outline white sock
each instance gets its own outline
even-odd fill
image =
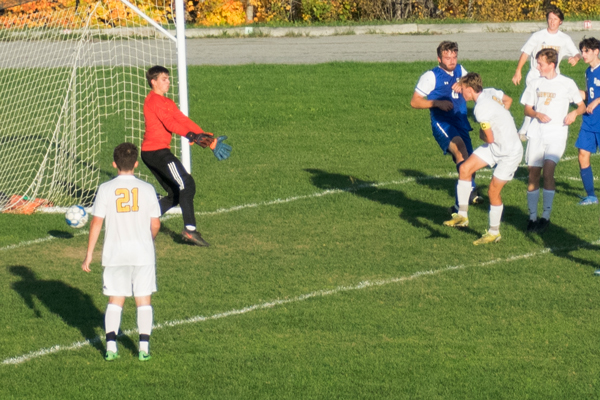
[[[458,213],[460,216],[467,217],[468,215],[468,211],[469,197],[472,190],[473,189],[471,180],[467,181],[463,180],[458,180],[457,184],[457,188],[456,190],[458,202],[459,209]]]
[[[540,195],[539,190],[535,190],[533,191],[528,191],[527,194],[527,198],[529,213],[530,220],[535,221],[537,220],[537,213],[538,209],[539,195]]]
[[[196,227],[192,225],[186,225],[185,228],[186,230],[191,231],[196,231]]]
[[[544,189],[543,192],[543,211],[542,218],[549,220],[552,209],[554,194],[555,196],[555,191],[553,190],[548,190]]]
[[[153,310],[152,306],[148,305],[146,306],[141,306],[137,308],[137,320],[138,330],[140,335],[139,350],[144,352],[149,353],[149,340],[141,340],[143,337],[147,336],[148,339],[151,334],[153,322]]]
[[[497,235],[499,232],[499,226],[500,226],[503,209],[503,205],[497,206],[490,205],[489,220],[490,228],[488,232],[493,235]]]
[[[105,329],[106,333],[114,332],[116,336],[118,333],[121,321],[122,307],[108,303],[105,314]],[[107,351],[117,352],[117,346],[116,341],[109,340],[111,341],[107,341]]]

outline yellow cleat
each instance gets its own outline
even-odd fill
[[[500,241],[501,237],[500,233],[493,235],[486,231],[484,235],[479,239],[473,242],[474,245],[479,245],[483,244],[494,243]]]
[[[460,216],[459,214],[455,213],[452,214],[452,219],[447,221],[443,222],[443,225],[447,226],[456,227],[467,227],[469,222],[467,217]]]

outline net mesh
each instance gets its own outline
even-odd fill
[[[169,96],[177,102],[177,58],[175,42],[153,27],[122,4],[113,1],[86,4],[43,12],[0,15],[0,137],[0,212],[27,212],[39,206],[91,205],[99,182],[111,175],[112,150],[117,143],[128,141],[140,146],[144,131],[143,103],[149,89],[144,72],[153,65],[162,65],[170,69],[172,83]],[[169,6],[157,4],[152,7],[145,6],[145,11],[166,28],[170,26],[166,16],[170,10]],[[178,142],[173,141],[174,152]]]

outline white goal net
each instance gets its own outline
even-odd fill
[[[149,91],[144,72],[153,65],[163,65],[170,69],[172,83],[169,96],[177,102],[177,46],[170,32],[174,32],[171,3],[133,4],[160,24],[153,26],[120,1],[107,0],[47,11],[18,13],[7,10],[0,11],[0,212],[30,212],[38,206],[64,207],[74,204],[91,205],[98,184],[114,175],[111,165],[113,148],[121,142],[130,141],[139,146],[143,135],[143,101]]]

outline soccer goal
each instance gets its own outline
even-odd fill
[[[144,131],[143,102],[149,90],[144,71],[155,64],[170,68],[172,85],[169,96],[180,104],[182,111],[187,114],[187,92],[185,58],[184,8],[182,0],[174,4],[164,0],[137,0],[69,1],[65,4],[49,3],[40,7],[33,3],[22,4],[15,8],[0,10],[0,212],[30,212],[41,205],[58,209],[74,204],[91,205],[98,184],[114,174],[111,168],[112,150],[116,144],[129,140],[140,147]],[[190,148],[173,142],[174,151]],[[183,161],[189,166],[189,154],[182,154]],[[11,7],[18,0],[8,0]]]

